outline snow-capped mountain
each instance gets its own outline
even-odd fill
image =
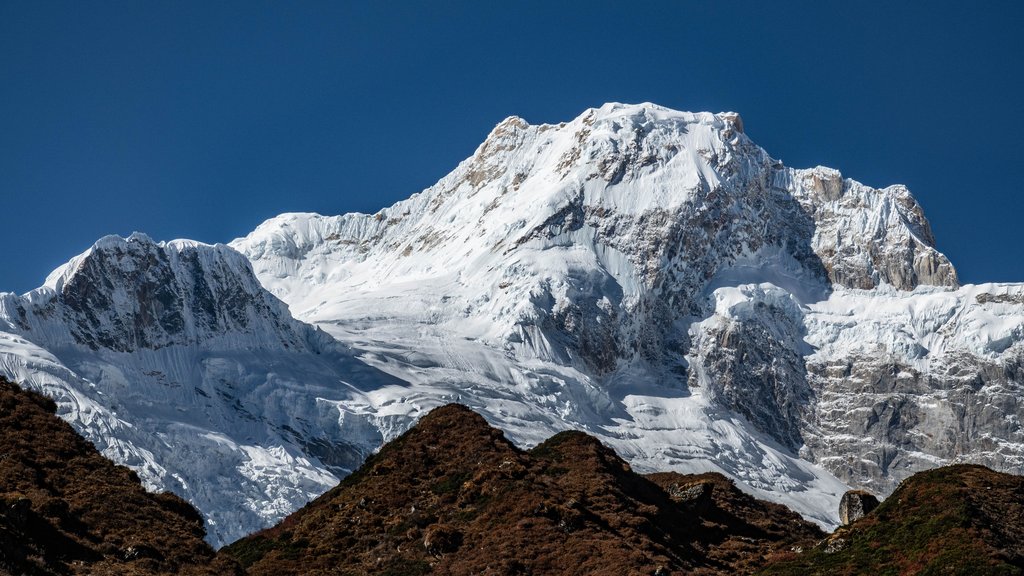
[[[251,260],[258,278],[298,316],[364,352],[363,359],[424,389],[449,389],[486,412],[520,440],[535,441],[537,405],[553,416],[552,424],[588,428],[641,467],[716,466],[760,490],[789,491],[778,479],[797,476],[784,456],[773,465],[760,448],[765,445],[819,464],[845,481],[886,493],[911,471],[953,459],[969,459],[1019,471],[1018,377],[1024,316],[1017,285],[958,287],[954,268],[938,250],[920,206],[902,185],[876,190],[821,167],[805,170],[788,169],[750,141],[737,114],[682,114],[656,106],[609,104],[562,124],[533,126],[514,116],[499,124],[474,154],[432,188],[372,215],[287,214],[267,221],[249,236],[231,243]],[[977,377],[970,394],[960,388]],[[403,391],[408,403],[423,401]]]
[[[0,370],[61,400],[63,414],[111,457],[136,467],[150,486],[171,488],[207,513],[217,544],[269,523],[325,488],[377,445],[409,427],[423,411],[454,399],[473,407],[521,444],[532,445],[565,428],[580,428],[602,439],[640,470],[720,471],[758,495],[782,502],[825,525],[834,524],[838,501],[849,483],[885,494],[912,471],[963,459],[1018,473],[1024,471],[1024,433],[1020,428],[1024,343],[1024,285],[958,286],[953,265],[938,251],[922,209],[903,186],[873,190],[826,168],[787,169],[750,141],[737,114],[681,113],[653,105],[608,104],[561,125],[530,125],[515,116],[499,124],[472,156],[434,186],[373,215],[284,214],[227,246],[108,238],[54,273],[43,287],[24,296],[0,295]]]
[[[225,543],[278,519],[332,486],[383,440],[376,428],[345,417],[335,403],[346,397],[349,385],[341,379],[348,374],[360,382],[383,384],[394,380],[364,365],[324,332],[292,319],[284,305],[261,287],[244,257],[229,248],[182,241],[157,244],[141,233],[128,238],[106,237],[49,276],[44,286],[21,297],[0,294],[0,372],[57,400],[60,414],[109,458],[132,467],[148,487],[173,491],[188,498],[205,513],[212,543]]]
[[[803,436],[828,437],[810,424],[825,394],[820,346],[828,345],[828,362],[883,361],[876,345],[933,377],[931,363],[959,352],[1001,365],[1019,356],[1021,309],[1001,296],[1002,304],[978,302],[981,293],[1018,293],[1018,286],[975,287],[958,291],[954,267],[933,246],[933,237],[919,205],[903,186],[873,190],[826,168],[787,169],[747,139],[736,114],[685,114],[650,105],[611,105],[588,111],[569,124],[532,126],[515,117],[500,123],[474,155],[434,187],[373,215],[322,216],[290,213],[271,220],[232,245],[248,256],[263,284],[289,304],[295,316],[314,323],[374,358],[388,358],[380,367],[407,378],[410,370],[388,369],[404,361],[387,350],[400,340],[417,352],[418,373],[449,367],[459,374],[489,372],[496,364],[531,382],[529,363],[573,369],[569,382],[582,383],[574,396],[573,385],[537,386],[563,418],[582,426],[605,408],[622,409],[612,390],[636,391],[636,380],[652,382],[661,388],[713,399],[712,404],[742,415],[758,431],[814,460],[833,457],[825,445],[814,451]],[[875,482],[884,477],[895,451],[879,438],[880,445],[858,456],[876,460]],[[958,332],[927,318],[975,317]],[[511,380],[501,372],[478,383],[489,391]],[[888,303],[893,311],[878,318],[869,303]],[[840,465],[832,466],[845,479],[868,482]],[[980,337],[1002,341],[998,351],[976,341]],[[464,366],[469,360],[494,357],[483,367]],[[985,322],[986,308],[1000,316],[999,322]],[[857,332],[845,345],[831,342]],[[847,317],[829,313],[846,306]]]

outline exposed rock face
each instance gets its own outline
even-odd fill
[[[238,253],[224,245],[211,246],[183,240],[161,244],[138,232],[127,238],[108,236],[51,274],[43,286],[20,299],[8,294],[0,303],[0,320],[11,320],[14,328],[44,339],[49,347],[68,346],[125,353],[176,346],[228,346],[238,349],[266,345],[265,334],[273,334],[278,348],[314,350],[330,341],[311,328],[293,320],[284,304],[266,292],[252,273],[250,264]]]
[[[1024,473],[1024,454],[1019,450],[1024,434],[1019,422],[1024,410],[1024,343],[1024,313],[1014,302],[1024,291],[1020,286],[985,285],[950,291],[921,288],[914,292],[836,290],[825,300],[805,306],[795,303],[792,294],[780,288],[761,285],[715,290],[715,314],[693,326],[690,387],[703,385],[720,392],[719,401],[747,417],[755,426],[820,464],[851,485],[865,487],[878,494],[889,494],[905,477],[943,461],[975,462],[1015,473]]]
[[[750,299],[733,303],[723,294],[719,294],[719,312],[696,326],[691,365],[700,368],[692,373],[690,386],[706,385],[714,390],[720,403],[744,416],[759,429],[796,451],[804,443],[801,434],[803,412],[813,396],[807,382],[803,354],[807,351],[802,339],[804,333],[799,305],[788,292],[775,287],[765,288],[752,286],[745,289]]]
[[[922,209],[905,186],[894,186],[881,190],[872,189],[854,181],[842,178],[840,172],[828,168],[818,167],[810,170],[795,171],[791,190],[815,223],[813,249],[825,265],[832,283],[848,288],[869,289],[885,284],[904,290],[910,290],[919,285],[957,286],[956,272],[950,262],[934,248],[935,241]]]
[[[840,502],[839,511],[840,522],[844,525],[848,525],[862,518],[878,506],[879,502],[875,496],[863,490],[853,490],[844,494]]]
[[[852,485],[864,487],[877,494],[889,494],[905,477],[941,462],[971,462],[1018,474],[1024,473],[1024,455],[1019,448],[1024,440],[1020,419],[1024,412],[1024,325],[1020,307],[1011,302],[1024,292],[1021,286],[982,285],[951,292],[918,291],[918,296],[899,293],[849,293],[813,308],[807,317],[808,341],[816,350],[806,358],[808,381],[816,399],[804,413],[803,452]]]

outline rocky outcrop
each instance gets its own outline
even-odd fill
[[[911,296],[898,294],[835,294],[831,303],[812,310],[807,319],[810,342],[817,350],[807,358],[807,379],[815,400],[804,413],[802,454],[818,462],[850,484],[885,496],[912,474],[944,462],[970,462],[1017,474],[1024,474],[1024,456],[1019,449],[1024,433],[1018,422],[1024,410],[1024,314],[1012,301],[1023,289],[1019,286],[988,285]]]
[[[274,334],[281,348],[309,348],[315,345],[315,331],[293,321],[282,303],[265,292],[253,274],[248,260],[224,245],[211,246],[187,241],[158,243],[143,234],[136,233],[127,238],[110,236],[97,241],[94,246],[51,274],[43,288],[32,293],[27,301],[11,302],[23,310],[17,314],[26,333],[37,334],[51,346],[75,345],[96,351],[101,349],[127,353],[142,349],[154,350],[173,345],[200,346],[230,333],[239,348],[263,343],[266,334]],[[64,327],[73,339],[69,342],[58,337]],[[10,310],[0,310],[0,318],[16,316]]]
[[[848,525],[862,518],[869,513],[879,505],[879,501],[874,495],[862,490],[852,490],[844,494],[840,502],[839,511],[839,516],[840,522],[844,525]]]
[[[691,350],[691,365],[700,368],[691,373],[690,386],[706,386],[713,391],[718,402],[744,416],[759,430],[795,451],[804,444],[801,434],[803,415],[812,396],[805,373],[802,316],[797,303],[788,293],[779,288],[750,286],[740,289],[745,298],[741,300],[730,299],[720,292],[715,314],[693,328],[694,346]]]
[[[849,288],[872,289],[884,284],[903,290],[911,290],[919,285],[956,287],[958,283],[955,270],[947,258],[936,250],[934,237],[922,209],[906,187],[898,185],[878,190],[844,178],[837,170],[821,167],[806,170],[793,170],[780,177],[789,181],[792,192],[815,223],[813,250],[821,259],[833,284]]]
[[[774,285],[723,287],[714,292],[715,314],[691,326],[694,344],[690,354],[691,387],[705,386],[717,392],[720,402],[746,417],[754,426],[829,470],[846,483],[886,496],[908,476],[941,463],[973,462],[1011,473],[1024,474],[1024,430],[1018,424],[1024,412],[1024,311],[1016,302],[1024,288],[1019,285],[985,285],[957,289],[919,288],[913,294],[894,290],[859,291],[836,289],[824,300],[801,306],[793,294]]]

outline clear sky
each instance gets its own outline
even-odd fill
[[[158,240],[183,238],[226,243],[282,211],[373,212],[434,183],[474,150],[495,124],[513,113],[533,123],[566,121],[605,101],[652,102],[680,110],[738,111],[754,141],[791,167],[829,166],[869,185],[907,184],[924,207],[942,250],[953,260],[963,282],[1024,281],[1022,174],[1024,150],[1024,2],[771,2],[767,1],[583,2],[207,2],[66,2],[0,0],[0,291],[23,292],[40,285],[49,271],[107,234],[147,233]]]

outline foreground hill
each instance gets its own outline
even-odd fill
[[[232,544],[221,551],[242,561],[251,574],[608,574],[731,574],[747,571],[796,546],[809,547],[824,536],[817,527],[781,506],[756,500],[740,492],[723,475],[658,474],[648,478],[634,473],[625,462],[594,438],[578,432],[563,432],[525,453],[514,446],[480,416],[460,405],[449,405],[432,411],[407,433],[386,446],[338,486],[274,527]]]
[[[145,491],[135,473],[106,459],[54,414],[55,403],[41,395],[24,390],[0,377],[0,574],[27,575],[71,574],[231,574],[233,564],[224,561],[211,566],[215,553],[204,541],[203,518],[188,503],[169,493],[152,494]]]
[[[841,528],[813,549],[789,561],[780,563],[766,570],[765,574],[781,575],[930,574],[1024,574],[1024,477],[1001,474],[980,466],[956,465],[916,474],[907,480],[876,510],[849,526]]]
[[[722,475],[662,473],[642,476],[593,437],[577,432],[562,432],[529,451],[518,450],[477,414],[458,404],[436,409],[332,490],[274,527],[233,543],[216,554],[203,540],[202,520],[194,509],[173,495],[146,493],[133,473],[106,460],[53,414],[53,402],[0,379],[0,575],[113,574],[121,575],[362,574],[386,575],[463,574],[528,575],[809,574],[1024,574],[1024,478],[998,473],[979,466],[952,466],[914,475],[874,512],[828,536],[787,508],[747,496]]]

